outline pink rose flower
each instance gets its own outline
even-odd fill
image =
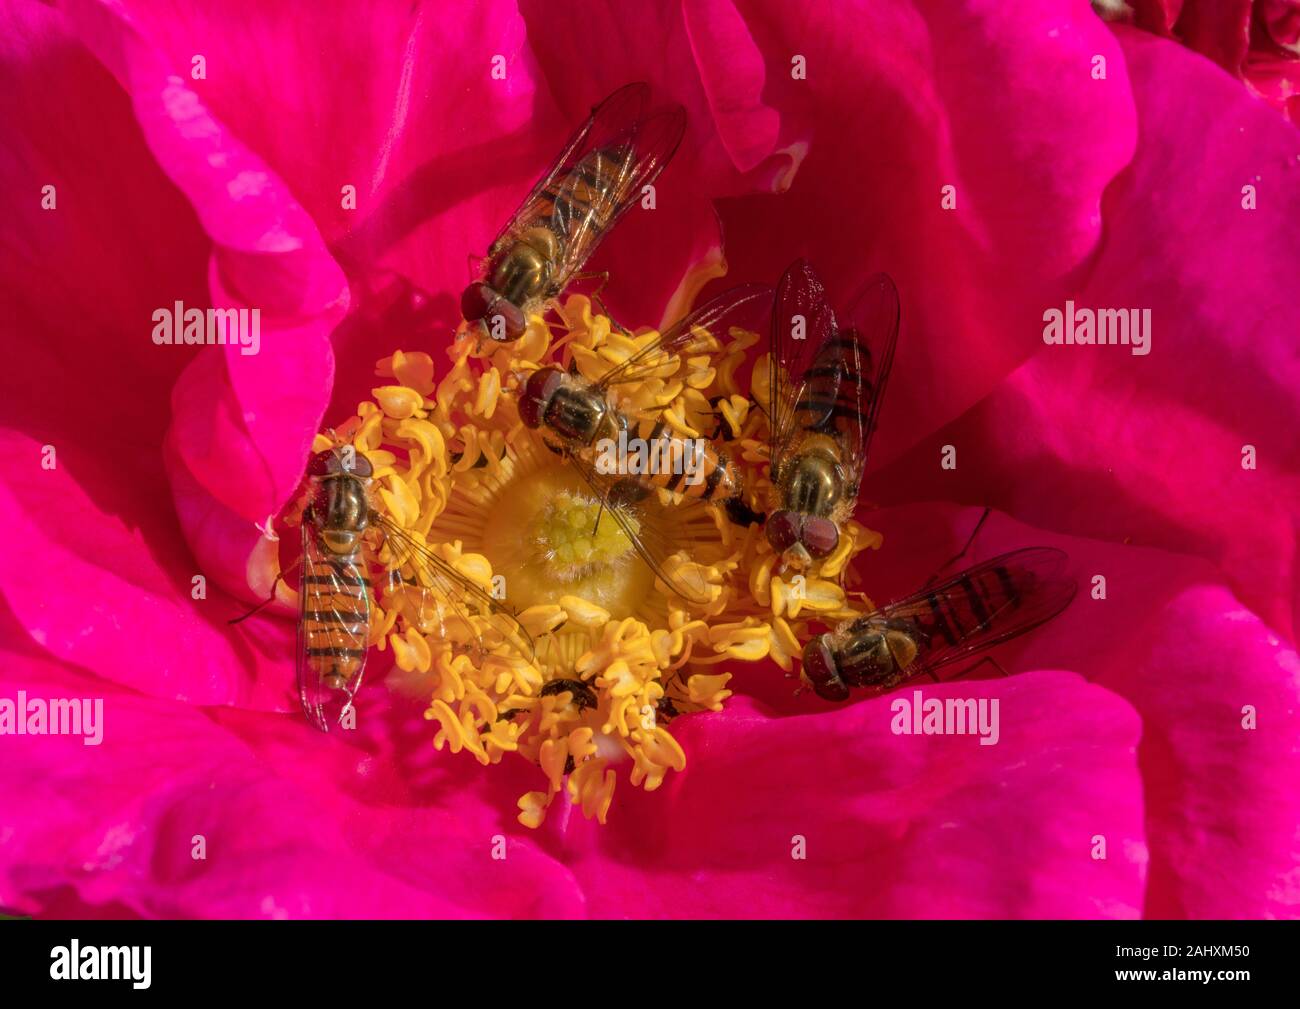
[[[362,18],[313,7],[310,16],[251,1],[213,14],[142,2],[3,5],[4,188],[13,198],[4,238],[3,504],[10,555],[0,571],[0,698],[102,698],[102,737],[0,735],[0,909],[43,916],[308,917],[542,916],[1267,917],[1297,914],[1297,542],[1300,463],[1291,283],[1300,265],[1300,133],[1204,59],[1148,32],[1102,23],[1083,0],[1053,0],[1018,10],[984,0],[821,6],[723,0],[571,11],[543,3],[391,4]],[[998,699],[999,740],[895,734],[890,696],[835,706],[792,692],[776,666],[740,668],[727,709],[673,723],[690,762],[657,793],[624,793],[604,828],[558,807],[536,833],[514,823],[513,799],[536,782],[523,760],[490,770],[434,751],[422,706],[371,682],[357,733],[322,735],[295,711],[290,620],[226,621],[269,592],[273,567],[260,529],[295,493],[314,434],[372,387],[374,361],[396,350],[445,347],[469,267],[577,119],[616,85],[644,78],[688,108],[688,139],[661,181],[654,218],[630,215],[598,253],[619,315],[650,322],[713,285],[775,279],[793,257],[808,255],[834,293],[876,269],[891,273],[903,298],[903,333],[858,516],[886,537],[861,574],[879,601],[915,590],[964,540],[984,504],[997,509],[975,545],[979,557],[1031,544],[1065,548],[1083,587],[1072,607],[1001,657],[1020,676],[926,687],[927,696]],[[152,313],[175,304],[261,309],[260,350],[156,345]],[[1151,310],[1150,350],[1043,344],[1044,313],[1069,301],[1092,308]],[[393,275],[433,293],[424,305],[382,293]]]

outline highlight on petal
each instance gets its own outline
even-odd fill
[[[221,504],[254,525],[277,512],[297,484],[310,443],[328,400],[334,362],[328,336],[347,308],[345,277],[326,249],[315,224],[260,158],[237,140],[205,107],[196,79],[185,77],[142,37],[126,12],[87,4],[73,4],[69,18],[86,45],[102,58],[129,93],[142,130],[161,167],[187,196],[215,245],[209,277],[213,307],[241,313],[239,341],[202,349],[186,370],[183,395],[176,396],[168,457]],[[247,591],[245,586],[225,583],[229,591]],[[188,312],[204,309],[193,305],[183,312],[188,332]],[[192,540],[201,530],[186,529]]]

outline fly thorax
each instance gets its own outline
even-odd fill
[[[545,416],[546,425],[567,441],[583,445],[592,444],[600,435],[610,412],[607,402],[599,390],[585,383],[573,381],[567,383],[557,390],[548,405]]]
[[[841,643],[836,657],[840,674],[844,681],[852,686],[877,686],[887,684],[896,677],[898,669],[889,639],[891,633],[881,626],[868,623],[849,633]]]
[[[595,443],[607,438],[617,443],[621,434],[629,438],[634,437],[637,433],[630,428],[626,417],[616,410],[609,407],[607,401],[602,399],[600,406],[602,412],[600,420],[596,424],[593,436],[589,443]]]
[[[885,637],[891,656],[896,667],[900,671],[906,670],[915,660],[918,654],[918,642],[912,634],[902,630],[891,629],[887,631]]]
[[[843,484],[842,471],[835,458],[829,453],[814,449],[800,454],[787,468],[783,491],[784,506],[789,510],[821,517],[827,517],[843,496]]]
[[[491,277],[492,287],[506,299],[516,305],[523,305],[526,301],[544,295],[550,278],[552,266],[558,256],[558,243],[554,234],[546,227],[531,228],[506,250],[495,262]]]
[[[349,554],[353,552],[368,524],[370,511],[366,479],[348,474],[340,474],[317,479],[312,496],[312,513],[321,533],[322,542],[332,553]]]

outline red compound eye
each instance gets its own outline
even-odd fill
[[[489,337],[499,342],[506,342],[518,339],[525,332],[527,321],[524,312],[485,283],[480,281],[469,284],[461,294],[461,314],[469,323],[482,322]]]
[[[499,299],[490,308],[488,316],[482,320],[487,327],[489,336],[497,342],[508,342],[516,340],[525,332],[527,323],[524,313],[517,307],[504,299]],[[502,320],[499,326],[497,319]]]
[[[461,297],[461,309],[462,315],[468,322],[477,322],[487,314],[489,306],[495,298],[495,294],[489,286],[481,282],[475,282],[467,286],[464,290]]]
[[[534,372],[528,380],[518,403],[519,414],[526,426],[536,429],[540,427],[545,414],[546,406],[562,382],[564,375],[560,369],[549,367]]]
[[[798,542],[801,523],[799,515],[794,512],[783,510],[773,513],[768,519],[765,526],[765,533],[769,542],[778,554],[782,553]]]
[[[823,558],[835,550],[839,541],[839,531],[835,523],[828,519],[815,517],[806,519],[800,534],[800,540],[812,558]]]
[[[318,477],[346,473],[359,477],[367,478],[372,476],[373,468],[368,458],[361,453],[354,450],[345,453],[344,448],[335,448],[316,453],[310,460],[307,471],[309,476]]]
[[[334,450],[326,450],[315,454],[311,457],[308,467],[307,474],[314,477],[323,476],[338,471],[338,460]]]
[[[849,696],[849,689],[840,677],[835,660],[826,635],[819,635],[811,640],[805,647],[802,658],[803,674],[818,695],[826,700],[839,701],[846,700]]]

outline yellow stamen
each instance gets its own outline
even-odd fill
[[[822,622],[855,612],[840,581],[854,555],[879,545],[879,535],[848,520],[836,552],[801,572],[784,571],[758,526],[736,528],[715,508],[682,520],[681,539],[694,547],[665,561],[667,577],[710,586],[709,598],[689,603],[667,591],[635,551],[632,538],[570,465],[520,422],[514,392],[534,369],[554,363],[592,379],[649,345],[657,333],[621,334],[583,298],[574,296],[562,309],[556,331],[537,315],[514,345],[492,345],[467,326],[450,349],[451,369],[439,377],[429,354],[397,352],[377,365],[383,383],[352,417],[315,441],[316,452],[347,440],[368,456],[378,505],[385,515],[482,593],[503,594],[534,644],[530,651],[513,623],[464,593],[452,598],[408,557],[387,544],[378,551],[371,641],[393,653],[392,690],[427,701],[435,748],[468,753],[486,767],[513,753],[535,764],[545,787],[520,796],[518,822],[536,829],[561,795],[603,823],[610,811],[619,776],[651,792],[687,760],[671,729],[672,718],[722,709],[733,674],[718,667],[770,658],[788,672],[810,634],[809,617]],[[777,496],[766,470],[766,356],[756,364],[749,390],[740,386],[746,354],[761,334],[697,332],[681,358],[659,353],[638,382],[616,386],[612,404],[636,422],[661,420],[684,437],[727,432],[748,493],[763,509]],[[649,534],[629,515],[632,535]]]

